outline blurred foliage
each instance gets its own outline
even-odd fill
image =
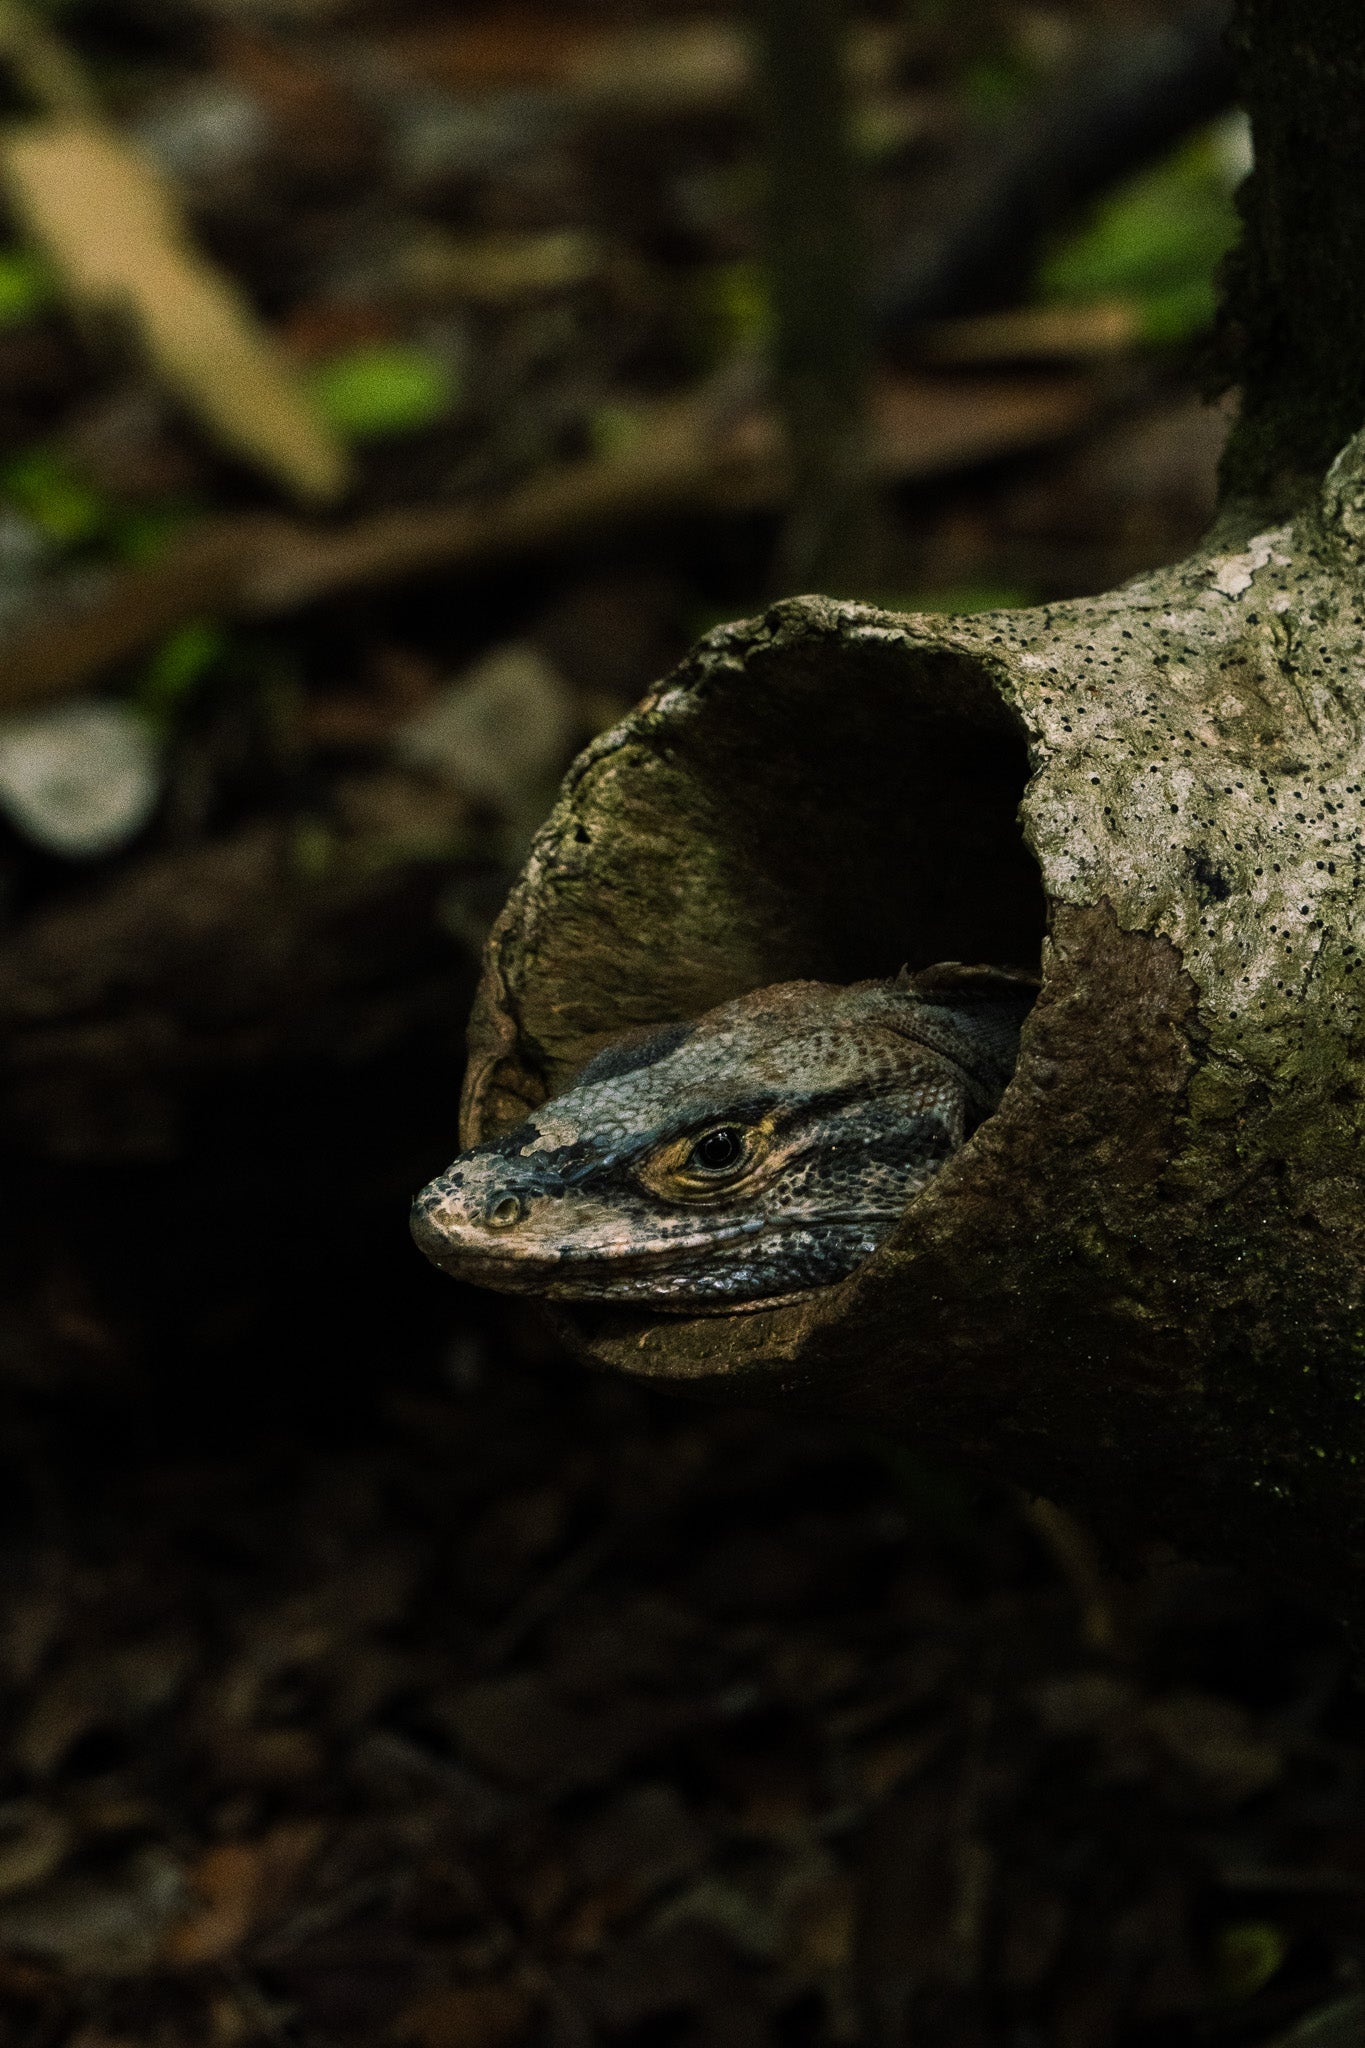
[[[771,341],[773,324],[771,295],[765,269],[757,259],[746,258],[704,267],[699,276],[699,313],[709,359],[720,362],[735,354],[766,352]]]
[[[174,723],[188,699],[225,654],[229,641],[223,628],[210,621],[191,621],[167,637],[144,667],[133,688],[132,701],[135,709],[155,728],[163,731]]]
[[[62,455],[36,447],[10,459],[0,471],[0,493],[50,540],[62,548],[74,548],[106,536],[114,519],[114,509],[107,498],[85,481]]]
[[[159,558],[188,525],[204,515],[206,509],[202,504],[164,500],[156,505],[126,509],[121,507],[111,508],[109,539],[113,550],[126,562],[143,565]]]
[[[594,408],[587,423],[592,453],[604,459],[625,454],[637,448],[648,433],[651,415],[647,407],[623,401],[605,401]]]
[[[164,500],[154,505],[127,506],[90,482],[64,452],[40,444],[10,458],[0,469],[0,496],[22,514],[57,550],[67,553],[87,551],[132,563],[145,563],[156,559],[185,528],[203,513],[203,506],[189,501]]]
[[[1287,1943],[1284,1932],[1271,1922],[1249,1921],[1225,1925],[1218,1933],[1215,1945],[1215,1974],[1219,1989],[1228,2002],[1237,2003],[1251,1998],[1273,1978],[1286,1960]]]
[[[5,193],[14,216],[51,265],[77,317],[98,329],[112,323],[159,383],[190,411],[199,426],[223,448],[257,467],[305,503],[332,503],[349,483],[350,467],[344,450],[301,391],[296,373],[261,322],[237,280],[198,249],[176,192],[151,158],[97,118],[82,74],[60,42],[38,35],[32,55],[43,82],[32,89],[61,112],[5,131],[3,155]]]
[[[893,161],[903,155],[907,147],[905,122],[899,107],[890,101],[855,107],[852,120],[852,143],[855,153],[868,169],[874,170]]]
[[[1019,54],[1007,51],[981,57],[968,67],[962,79],[961,89],[965,103],[974,113],[990,115],[1011,111],[1025,101],[1036,84],[1036,69]]]
[[[287,857],[291,873],[299,882],[314,883],[323,882],[335,868],[338,852],[337,835],[323,818],[304,816],[292,821],[287,846]]]
[[[416,433],[448,416],[460,400],[460,380],[450,363],[439,353],[416,344],[392,342],[360,345],[335,356],[312,373],[312,393],[328,425],[346,440],[362,441]]]
[[[1162,163],[1132,179],[1102,201],[1084,227],[1060,243],[1043,263],[1038,280],[1039,295],[1046,301],[1076,302],[1127,297],[1140,307],[1144,339],[1158,343],[1179,342],[1209,326],[1215,310],[1215,271],[1239,231],[1230,185],[1227,141],[1213,128],[1178,149]]]
[[[1024,608],[1038,601],[1036,593],[1020,587],[964,584],[933,591],[878,593],[871,601],[887,610],[904,613],[972,614],[996,610]]]
[[[28,251],[13,248],[0,251],[0,329],[18,326],[44,311],[55,301],[55,288],[49,270],[39,257]]]

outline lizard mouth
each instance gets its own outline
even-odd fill
[[[417,1245],[434,1264],[453,1275],[521,1290],[553,1292],[556,1276],[588,1280],[650,1271],[676,1259],[687,1263],[703,1259],[718,1249],[761,1234],[769,1219],[759,1216],[671,1237],[649,1246],[607,1246],[579,1248],[518,1238],[516,1226],[529,1220],[525,1215],[497,1221],[498,1240],[489,1242],[482,1225],[463,1219],[448,1224],[439,1218],[438,1205],[419,1196],[411,1211],[410,1230]]]
[[[728,1296],[725,1290],[729,1260],[723,1257],[709,1285],[699,1284],[718,1256],[791,1239],[812,1228],[811,1219],[762,1213],[669,1236],[649,1245],[563,1245],[519,1237],[518,1227],[498,1223],[496,1239],[489,1232],[490,1216],[441,1218],[440,1203],[419,1197],[411,1212],[411,1232],[418,1246],[435,1265],[452,1276],[503,1291],[536,1293],[551,1299],[611,1302],[673,1314],[750,1314],[805,1299],[847,1275],[870,1251],[869,1234],[880,1240],[898,1221],[900,1210],[825,1215],[819,1219],[819,1232],[857,1231],[862,1240],[842,1270],[835,1270],[808,1285],[776,1285],[760,1294]],[[743,1286],[745,1266],[752,1262],[742,1260],[732,1272],[736,1286]],[[534,1220],[523,1214],[520,1229]]]
[[[718,1294],[676,1301],[662,1298],[652,1301],[635,1297],[628,1305],[675,1315],[724,1316],[761,1313],[810,1300],[849,1276],[870,1252],[868,1248],[851,1260],[846,1270],[810,1284],[732,1300]],[[821,1228],[833,1230],[855,1228],[862,1232],[877,1232],[879,1241],[895,1226],[904,1211],[887,1211],[821,1218]],[[792,1234],[803,1225],[784,1219],[766,1219],[770,1235]]]

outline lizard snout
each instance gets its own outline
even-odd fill
[[[411,1210],[410,1229],[417,1246],[435,1263],[451,1271],[475,1267],[485,1257],[504,1257],[503,1244],[510,1245],[518,1226],[526,1223],[534,1207],[530,1190],[515,1185],[516,1175],[508,1173],[504,1162],[496,1162],[502,1171],[475,1170],[466,1162],[435,1178],[418,1194]]]

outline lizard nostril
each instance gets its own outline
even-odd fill
[[[514,1195],[509,1195],[493,1203],[487,1210],[485,1220],[492,1227],[500,1229],[510,1228],[521,1220],[524,1212],[521,1199]]]

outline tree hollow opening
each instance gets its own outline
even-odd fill
[[[683,1020],[757,987],[802,978],[848,983],[951,960],[1037,971],[1047,912],[1041,880],[1018,820],[1029,768],[1025,729],[981,663],[930,642],[916,644],[862,610],[857,634],[828,631],[829,608],[805,599],[705,642],[687,665],[579,763],[500,926],[472,1035],[465,1142],[492,1135],[564,1085],[602,1045],[632,1029]]]

